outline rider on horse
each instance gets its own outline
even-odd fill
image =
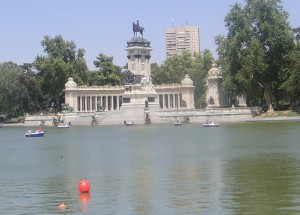
[[[137,19],[137,23],[136,25],[133,21],[133,27],[134,37],[137,36],[137,32],[139,32],[143,38],[143,34],[144,28],[140,26],[139,27],[139,22]]]

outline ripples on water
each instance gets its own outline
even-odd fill
[[[299,178],[300,174],[299,155],[299,134],[300,123],[296,122],[289,123],[282,122],[278,123],[225,124],[217,128],[204,128],[200,125],[184,125],[180,127],[164,125],[139,126],[127,127],[123,126],[75,127],[68,129],[46,128],[46,135],[42,138],[24,138],[25,128],[1,128],[0,153],[0,185],[2,192],[0,199],[0,214],[80,214],[84,211],[88,214],[273,214],[299,214]],[[92,183],[90,195],[79,194],[77,185],[84,177]],[[63,202],[69,206],[63,211],[56,207]]]

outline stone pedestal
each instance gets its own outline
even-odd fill
[[[222,73],[220,69],[219,68],[218,69],[216,64],[213,64],[211,69],[209,70],[207,79],[206,80],[206,94],[207,104],[207,108],[218,108],[223,106],[224,104],[223,94],[221,90],[222,77]]]
[[[154,89],[144,90],[140,84],[135,84],[137,85],[125,85],[125,92],[123,96],[123,99],[122,108],[127,106],[142,106],[146,108],[146,104],[148,104],[148,106],[153,106],[155,103],[158,107],[158,96],[155,90]]]
[[[159,109],[158,97],[157,93],[153,87],[151,78],[151,74],[150,61],[152,48],[150,46],[150,42],[143,38],[135,37],[127,42],[127,49],[126,47],[128,62],[128,67],[127,71],[135,77],[131,79],[135,81],[128,83],[124,85],[125,91],[122,97],[123,99],[121,109],[125,118],[136,123],[142,123],[142,119],[143,120],[150,117],[151,121],[151,115],[153,111]]]

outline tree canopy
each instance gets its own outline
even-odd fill
[[[292,65],[292,69],[290,70],[290,74],[286,81],[282,84],[281,88],[286,91],[289,95],[293,105],[293,109],[297,109],[299,105],[300,91],[300,82],[299,84],[300,76],[300,27],[293,29],[294,35],[295,33],[295,38],[296,48],[293,56],[294,58],[294,62]]]
[[[99,54],[94,62],[95,67],[98,69],[95,74],[92,75],[92,82],[91,80],[92,85],[109,85],[114,86],[122,84],[122,78],[120,73],[121,71],[121,67],[114,65],[113,61],[113,57],[110,57],[105,55],[101,53],[102,54]]]
[[[76,49],[76,44],[72,41],[68,41],[64,40],[62,36],[58,35],[53,38],[45,36],[41,43],[43,47],[46,54],[45,56],[38,55],[34,61],[34,65],[37,71],[37,75],[39,82],[41,88],[44,93],[46,100],[48,97],[49,105],[54,102],[55,107],[58,108],[60,103],[59,101],[62,96],[65,83],[69,77],[73,77],[75,81],[79,84],[86,84],[88,79],[88,70],[84,56],[84,49]]]
[[[234,4],[225,19],[225,21],[228,32],[226,37],[220,35],[216,37],[216,43],[218,46],[218,52],[224,73],[224,87],[228,95],[232,96],[244,92],[251,96],[255,92],[255,98],[260,97],[260,92],[256,89],[260,89],[264,96],[269,111],[273,111],[272,103],[278,94],[280,86],[286,78],[287,73],[292,61],[292,55],[294,48],[293,34],[287,20],[288,15],[282,8],[280,0],[247,0],[245,6],[238,3]]]
[[[157,85],[160,84],[171,84],[176,83],[180,84],[186,74],[190,76],[195,86],[195,106],[199,108],[206,105],[205,90],[204,86],[205,84],[205,80],[207,73],[211,66],[214,60],[211,52],[206,49],[202,53],[198,54],[195,53],[193,54],[187,51],[182,52],[180,55],[175,55],[170,57],[160,65],[154,64],[151,65],[152,73],[152,77],[153,83]]]

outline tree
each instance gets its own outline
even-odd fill
[[[22,109],[22,113],[35,113],[41,110],[45,110],[47,107],[47,105],[44,100],[42,92],[39,88],[35,72],[32,64],[26,63],[24,63],[24,64],[20,66],[21,70],[21,72],[19,76],[19,83],[21,99]]]
[[[21,71],[20,67],[16,64],[12,62],[6,62],[1,64],[0,65],[0,111],[3,113],[15,116],[18,116],[21,111],[22,113],[21,94],[22,90],[20,88],[19,82],[19,78]]]
[[[299,84],[300,76],[300,27],[293,29],[294,35],[295,33],[295,38],[296,46],[294,54],[294,63],[289,76],[287,80],[282,84],[281,88],[285,90],[288,94],[293,102],[293,109],[295,110],[299,110],[300,87],[300,82]]]
[[[218,46],[218,52],[224,73],[224,87],[227,93],[233,96],[240,93],[245,92],[249,93],[255,91],[259,88],[263,91],[267,106],[269,111],[273,111],[272,103],[277,94],[280,86],[286,78],[286,73],[292,60],[291,55],[293,51],[294,45],[291,29],[287,20],[287,14],[282,8],[280,0],[246,0],[246,4],[244,7],[240,4],[236,3],[227,15],[225,21],[228,32],[227,37],[217,36],[216,43]]]
[[[67,81],[68,77],[73,77],[75,82],[79,84],[86,84],[88,80],[88,71],[85,59],[84,58],[84,49],[76,49],[76,44],[72,41],[65,41],[61,35],[53,37],[45,36],[41,43],[47,56],[37,56],[34,62],[34,66],[38,72],[37,75],[39,82],[41,88],[49,105],[54,102],[55,112],[60,106],[60,99],[62,99],[63,94],[64,86]]]
[[[192,54],[187,51],[183,51],[182,54],[169,57],[166,61],[164,61],[160,67],[160,69],[156,69],[156,67],[152,73],[152,79],[154,84],[166,84],[181,83],[184,77],[193,66],[194,59],[192,58]]]
[[[190,76],[195,86],[195,105],[197,108],[202,107],[206,105],[205,90],[204,86],[205,84],[205,79],[208,71],[211,67],[213,60],[212,53],[206,49],[203,53],[197,54],[191,54],[190,52],[186,51],[178,55],[172,56],[162,63],[162,65],[152,64],[152,79],[154,84],[171,84],[176,83],[180,84],[184,78],[187,73]]]
[[[114,86],[122,84],[122,78],[120,73],[122,68],[113,64],[113,57],[110,57],[105,55],[101,53],[96,59],[98,59],[94,61],[94,64],[98,70],[94,76],[93,74],[93,84],[98,85],[109,85]]]
[[[204,50],[204,51],[199,54],[195,55],[194,54],[194,59],[193,66],[188,73],[193,81],[195,88],[195,92],[194,96],[195,100],[195,107],[197,108],[201,108],[205,107],[207,103],[206,92],[205,83],[206,85],[206,77],[214,61],[214,59],[211,52],[207,49]]]

